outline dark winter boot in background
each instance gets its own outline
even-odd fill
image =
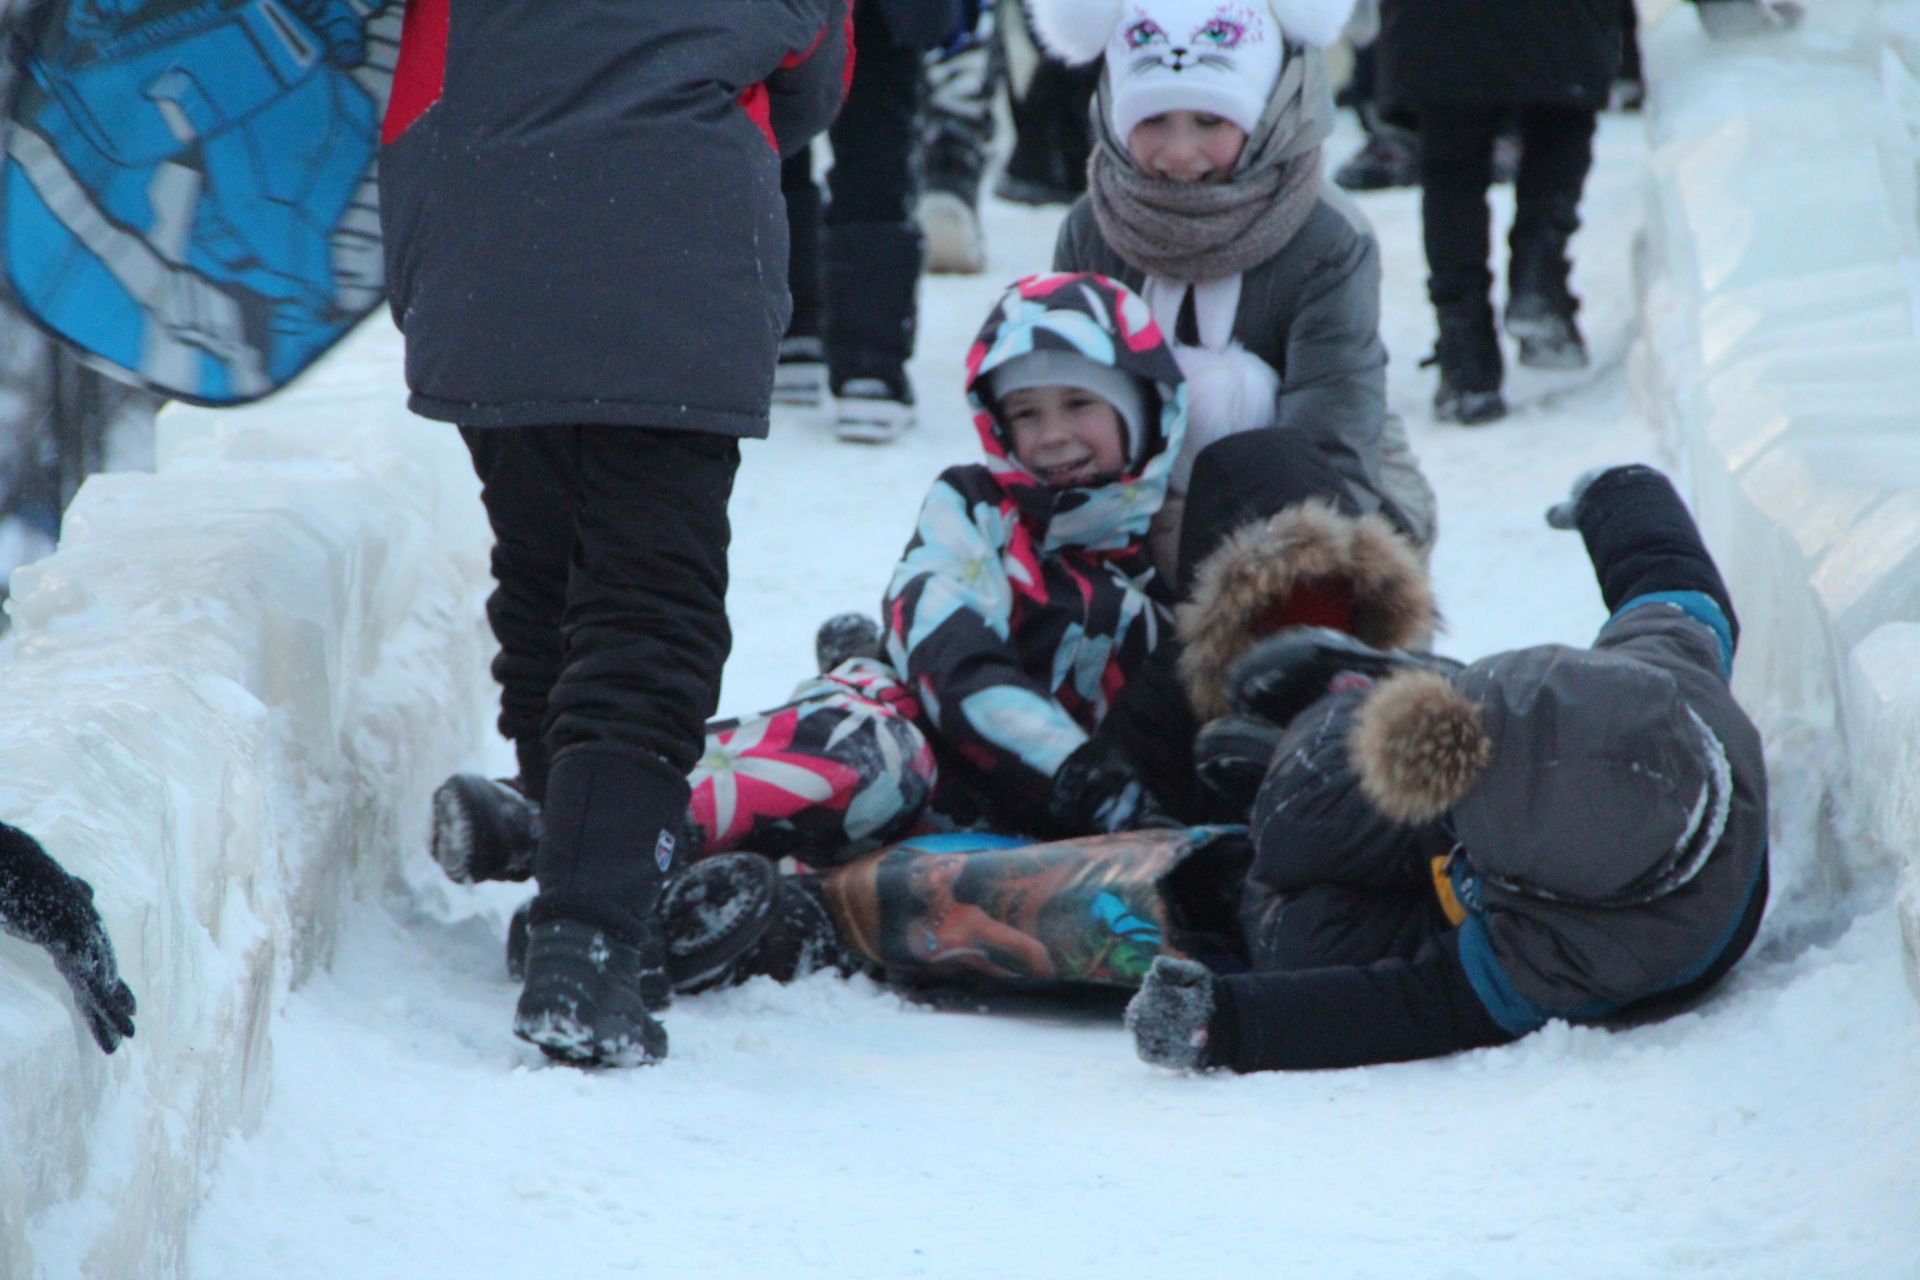
[[[1085,188],[1087,164],[1092,148],[1089,106],[1102,71],[1099,62],[1078,68],[1044,55],[1034,39],[1020,0],[998,0],[995,13],[1006,66],[1009,107],[1015,137],[1005,165],[993,188],[996,197],[1014,203],[1036,206],[1071,204]]]
[[[1437,313],[1439,330],[1434,354],[1421,364],[1439,366],[1440,382],[1433,401],[1436,420],[1474,426],[1504,418],[1508,410],[1500,391],[1504,370],[1490,304],[1479,303],[1441,308]]]
[[[917,287],[923,252],[921,232],[915,223],[872,222],[830,226],[824,244],[825,284],[828,304],[825,336],[830,385],[837,402],[837,435],[841,440],[864,443],[890,443],[915,422],[914,395],[905,369],[914,349]]]
[[[651,1015],[670,1001],[658,904],[663,884],[673,868],[688,797],[687,780],[667,762],[643,750],[615,743],[593,742],[568,746],[553,757],[543,812],[544,830],[535,868],[541,889],[530,910],[525,984],[515,1013],[514,1032],[556,1059],[577,1065],[633,1066],[657,1061],[667,1055],[667,1033]]]
[[[790,334],[781,340],[778,351],[773,398],[773,403],[805,408],[817,408],[825,402],[827,394],[827,372],[824,343],[819,337],[799,334]]]
[[[929,59],[921,145],[922,192],[915,212],[926,241],[926,271],[935,274],[980,274],[986,267],[986,245],[979,214],[981,179],[992,134],[992,104],[1000,78],[998,47],[988,20],[980,32],[971,32]]]
[[[475,774],[457,774],[439,785],[432,798],[431,852],[448,877],[458,883],[502,880],[523,881],[531,877],[541,834],[541,806],[527,796],[517,779],[491,779]]]
[[[819,674],[827,674],[846,661],[856,658],[885,659],[880,625],[870,616],[859,612],[847,612],[833,616],[822,623],[816,634],[816,657]]]
[[[777,404],[808,408],[822,406],[828,390],[823,332],[825,311],[821,258],[823,196],[812,175],[811,153],[804,151],[782,163],[781,188],[785,204],[789,235],[788,285],[793,305],[787,331],[779,346],[773,400]]]
[[[1363,148],[1338,168],[1334,175],[1335,184],[1349,191],[1372,191],[1415,186],[1419,184],[1419,140],[1418,131],[1381,119],[1372,103],[1358,109],[1368,136]]]
[[[1565,254],[1568,236],[1557,228],[1524,238],[1516,235],[1510,249],[1508,298],[1503,317],[1504,329],[1519,342],[1518,362],[1525,367],[1558,370],[1579,370],[1589,366],[1588,351],[1574,319],[1579,305],[1567,286],[1569,267]]]

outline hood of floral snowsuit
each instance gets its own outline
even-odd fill
[[[1046,551],[1072,545],[1098,551],[1122,549],[1146,535],[1150,522],[1167,497],[1171,470],[1186,433],[1187,403],[1183,376],[1145,301],[1116,280],[1092,273],[1030,275],[1009,287],[982,328],[967,356],[967,392],[989,470],[1010,496],[1021,518]],[[1148,400],[1152,435],[1138,464],[1117,481],[1097,486],[1057,489],[1045,485],[1015,457],[987,393],[991,372],[1018,356],[1045,349],[1073,352],[1146,381],[1157,393]]]

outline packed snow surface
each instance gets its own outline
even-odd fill
[[[1903,982],[1894,917],[1877,885],[1841,900],[1810,885],[1809,814],[1792,755],[1776,747],[1776,905],[1757,947],[1715,999],[1667,1023],[1619,1031],[1553,1025],[1516,1045],[1428,1063],[1298,1075],[1181,1077],[1137,1063],[1111,1003],[924,1006],[865,980],[766,984],[680,1001],[667,1016],[673,1055],[653,1070],[589,1073],[552,1066],[508,1033],[515,993],[501,963],[505,918],[525,889],[443,887],[423,850],[405,850],[408,889],[356,904],[327,968],[287,996],[273,1026],[273,1095],[257,1131],[228,1141],[190,1239],[191,1280],[327,1277],[899,1276],[1916,1277],[1920,1265],[1920,1013]],[[1526,643],[1588,640],[1604,615],[1577,537],[1548,530],[1540,513],[1586,467],[1662,456],[1627,394],[1634,318],[1630,263],[1646,159],[1638,121],[1605,120],[1575,256],[1594,368],[1581,375],[1510,372],[1512,418],[1477,430],[1433,424],[1417,193],[1365,197],[1384,247],[1391,397],[1441,498],[1442,530],[1434,565],[1450,651],[1464,658]],[[932,476],[978,451],[960,390],[962,354],[1001,284],[1048,264],[1058,212],[988,206],[991,270],[980,280],[929,279],[921,290],[920,427],[886,449],[836,444],[826,415],[781,412],[771,441],[747,445],[736,497],[731,610],[737,637],[721,707],[734,715],[777,700],[810,669],[813,629],[832,612],[873,608]],[[367,411],[403,419],[401,387],[368,386]],[[502,743],[475,742],[474,767],[508,768]],[[1344,132],[1327,149],[1336,161],[1358,142]]]

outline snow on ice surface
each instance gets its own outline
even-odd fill
[[[357,905],[331,965],[288,997],[274,1027],[274,1094],[258,1132],[229,1142],[190,1240],[190,1278],[440,1277],[1148,1275],[1901,1277],[1920,1271],[1920,1018],[1903,983],[1891,910],[1832,921],[1816,946],[1770,922],[1760,945],[1712,1002],[1667,1023],[1620,1032],[1553,1026],[1514,1046],[1429,1063],[1287,1076],[1179,1078],[1138,1064],[1111,1008],[929,1009],[868,982],[817,978],[783,989],[764,982],[678,1003],[668,1016],[673,1056],[657,1069],[589,1074],[550,1066],[507,1032],[515,992],[501,966],[503,922],[521,890],[443,888],[423,851],[407,851],[411,897]],[[1539,513],[1585,467],[1660,455],[1625,391],[1633,312],[1628,256],[1639,213],[1644,150],[1637,121],[1607,119],[1589,189],[1575,281],[1597,368],[1584,376],[1511,373],[1512,419],[1477,431],[1434,426],[1426,409],[1433,376],[1414,367],[1432,341],[1413,192],[1366,198],[1384,246],[1391,396],[1442,499],[1436,574],[1454,654],[1590,636],[1603,614],[1577,537],[1549,532]],[[815,624],[840,609],[872,609],[932,476],[976,451],[960,388],[960,358],[1001,283],[1048,262],[1057,212],[989,207],[990,276],[923,285],[918,430],[887,449],[835,444],[825,416],[782,415],[771,442],[748,445],[734,507],[734,651],[721,708],[733,714],[778,700],[809,669]],[[369,406],[399,405],[398,387],[368,386]],[[1809,814],[1781,813],[1781,832],[1810,831]],[[498,743],[476,746],[475,763],[506,764]]]

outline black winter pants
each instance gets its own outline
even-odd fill
[[[810,154],[804,151],[783,163],[781,183],[787,206],[791,250],[789,280],[794,307],[788,333],[824,338],[830,380],[836,391],[848,378],[868,376],[891,379],[901,376],[912,351],[916,316],[915,295],[922,259],[921,235],[912,213],[917,192],[918,117],[923,73],[921,52],[894,40],[873,0],[860,0],[853,11],[858,55],[848,96],[829,134],[833,156],[825,203],[813,179]]]
[[[1516,213],[1510,237],[1509,273],[1522,267],[1557,268],[1558,283],[1564,287],[1566,245],[1578,226],[1578,206],[1591,161],[1597,114],[1589,109],[1556,105],[1450,105],[1423,103],[1416,106],[1421,145],[1422,217],[1431,301],[1438,310],[1487,306],[1493,278],[1490,268],[1491,218],[1486,195],[1491,184],[1494,141],[1509,118],[1517,118],[1523,149],[1515,186]]]
[[[502,689],[499,731],[516,745],[523,783],[535,798],[545,797],[548,756],[574,744],[594,742],[626,746],[659,758],[680,775],[690,770],[702,749],[704,723],[714,712],[731,634],[724,606],[730,529],[727,508],[739,456],[737,440],[693,433],[606,426],[461,429],[482,483],[482,497],[495,538],[491,564],[496,584],[486,611],[500,650],[492,670]]]

